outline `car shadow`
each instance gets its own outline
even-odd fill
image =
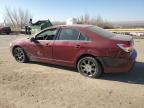
[[[103,74],[100,78],[100,79],[105,80],[115,81],[127,83],[136,84],[144,84],[144,63],[140,62],[136,62],[136,63],[132,71],[127,73],[113,73]],[[44,63],[36,62],[30,62],[30,64],[37,64],[45,66],[49,66],[55,68],[61,69],[68,70],[68,72],[78,72],[76,69],[63,66],[56,65]]]
[[[70,72],[78,72],[76,69],[69,67],[57,65],[53,64],[44,63],[33,61],[28,62],[31,64],[38,64],[44,66],[48,67],[47,66],[54,68],[60,69],[67,70]]]
[[[106,80],[117,81],[126,83],[137,84],[144,84],[144,63],[140,62],[136,62],[135,66],[134,67],[131,72],[125,73],[115,73],[103,74],[105,75],[100,78]]]

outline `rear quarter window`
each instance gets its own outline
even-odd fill
[[[108,31],[99,27],[95,26],[91,26],[87,28],[89,29],[87,30],[91,30],[90,31],[95,33],[100,36],[107,38],[112,38],[110,37],[114,36],[114,33]]]
[[[80,32],[79,39],[77,40],[82,41],[89,41],[89,38],[81,33]]]

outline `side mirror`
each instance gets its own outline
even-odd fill
[[[33,36],[30,40],[30,41],[35,43],[39,43],[39,41],[37,41]]]
[[[35,42],[37,40],[33,37],[31,37],[30,41],[33,42]]]

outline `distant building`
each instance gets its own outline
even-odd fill
[[[47,20],[38,20],[37,22],[33,23],[31,22],[32,35],[33,34],[34,34],[48,27],[52,26],[52,24],[49,19]]]
[[[75,18],[69,18],[71,19],[67,19],[66,22],[67,25],[77,24],[77,19]]]
[[[0,27],[3,27],[4,25],[4,23],[0,23]]]

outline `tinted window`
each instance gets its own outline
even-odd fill
[[[50,29],[45,31],[44,31],[38,34],[36,37],[37,40],[53,40],[56,35],[57,31],[57,29]]]
[[[88,29],[89,30],[103,37],[109,38],[115,35],[113,34],[115,33],[112,33],[106,30],[96,26],[92,26],[88,27]]]
[[[67,29],[62,29],[60,35],[59,40],[78,40],[79,32],[73,29],[71,29],[65,28]]]

